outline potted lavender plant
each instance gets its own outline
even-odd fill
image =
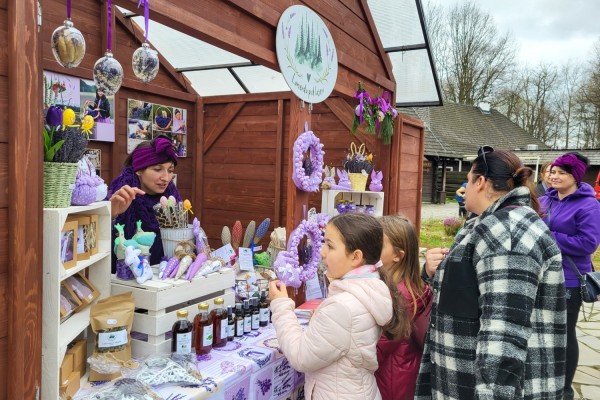
[[[43,207],[54,208],[61,208],[68,207],[71,203],[71,196],[76,177],[79,159],[83,156],[89,139],[84,131],[90,131],[90,121],[83,120],[82,125],[74,125],[75,119],[75,112],[68,108],[63,111],[61,107],[51,106],[47,109],[45,125],[43,130],[44,142],[44,156],[43,171],[44,175],[43,192]]]

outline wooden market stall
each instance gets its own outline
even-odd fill
[[[307,123],[325,145],[327,165],[340,166],[352,141],[364,142],[375,155],[376,168],[384,171],[385,213],[403,212],[417,224],[420,218],[421,161],[423,157],[423,126],[420,121],[401,115],[396,121],[392,145],[386,146],[373,136],[349,133],[356,101],[353,97],[359,81],[370,92],[380,95],[384,89],[394,93],[395,85],[390,62],[381,45],[366,0],[306,0],[302,2],[287,0],[151,0],[151,19],[275,70],[279,70],[275,50],[275,31],[279,17],[288,6],[301,3],[314,10],[326,23],[336,44],[339,67],[337,82],[331,96],[309,112],[291,92],[208,97],[199,97],[187,80],[161,57],[161,69],[157,78],[148,85],[137,81],[131,70],[131,56],[143,39],[143,32],[115,8],[113,14],[113,53],[125,68],[124,84],[115,96],[115,142],[91,142],[90,147],[102,150],[101,176],[108,182],[118,175],[126,155],[127,99],[132,98],[188,109],[188,155],[177,165],[178,183],[182,196],[191,199],[214,246],[223,225],[231,225],[237,218],[245,225],[252,219],[272,218],[273,226],[293,227],[298,221],[298,207],[304,202],[319,207],[321,193],[299,196],[290,179],[290,145]],[[103,55],[106,45],[106,3],[98,0],[73,1],[73,19],[86,38],[86,56],[79,67],[67,71],[56,63],[50,50],[49,39],[52,31],[64,21],[65,0],[51,0],[33,0],[0,0],[0,137],[0,185],[7,194],[0,198],[0,369],[0,399],[35,398],[41,379],[42,295],[42,98],[42,70],[51,71],[91,80],[93,63]],[[132,10],[137,8],[138,0],[114,0],[113,4]]]

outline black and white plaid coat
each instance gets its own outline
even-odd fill
[[[529,206],[530,197],[528,188],[520,187],[508,193],[491,206],[480,216],[469,221],[458,234],[449,254],[441,264],[431,282],[434,293],[434,300],[424,353],[417,382],[415,399],[562,399],[564,382],[566,350],[566,313],[564,281],[560,252],[545,224]]]

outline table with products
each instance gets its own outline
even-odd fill
[[[303,389],[304,375],[294,370],[280,351],[273,326],[269,325],[228,342],[223,348],[213,348],[209,354],[198,356],[198,368],[203,378],[202,384],[198,387],[184,387],[172,386],[155,389],[155,392],[165,399],[170,400],[207,399],[216,400],[273,400],[286,399],[295,400],[304,398]]]

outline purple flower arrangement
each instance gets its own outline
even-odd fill
[[[358,89],[355,93],[354,98],[358,99],[358,104],[355,109],[355,113],[353,121],[353,125],[351,130],[354,134],[359,125],[366,121],[365,131],[369,134],[380,134],[385,144],[390,144],[394,126],[394,120],[399,114],[391,102],[391,96],[389,92],[385,91],[381,97],[371,97],[359,82]]]
[[[463,221],[461,219],[454,217],[448,217],[443,220],[443,225],[445,233],[450,236],[455,236],[463,225]]]

